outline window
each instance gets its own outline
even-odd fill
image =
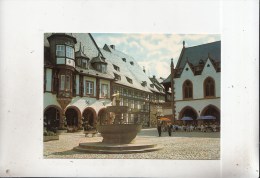
[[[77,62],[78,66],[81,66],[81,59],[78,59]]]
[[[56,45],[56,56],[59,57],[65,57],[65,56],[69,58],[74,59],[74,48],[70,46],[63,45]],[[65,46],[66,46],[66,50],[65,51]],[[66,51],[66,56],[65,54]]]
[[[70,46],[66,46],[66,57],[74,59],[74,48]]]
[[[126,62],[126,58],[122,58],[123,61]]]
[[[104,96],[104,98],[108,97],[108,85],[106,84],[101,84],[101,88],[100,93],[101,91],[100,96],[101,97],[103,98]]]
[[[75,58],[74,53],[75,55],[74,51],[74,47],[65,45],[56,45],[56,64],[65,64],[75,67],[75,61],[71,61],[71,59],[74,60]]]
[[[101,71],[102,73],[106,73],[106,65],[102,64],[101,67]]]
[[[68,74],[63,74],[59,75],[59,90],[58,95],[61,97],[71,97],[72,91],[72,79],[70,75]]]
[[[67,75],[66,78],[66,85],[64,86],[66,86],[65,90],[70,90],[70,76]]]
[[[209,77],[206,79],[205,78],[204,85],[204,96],[207,97],[214,97],[215,95],[215,83],[213,79]]]
[[[85,95],[94,95],[93,90],[94,92],[94,82],[90,81],[86,81],[86,88]]]
[[[129,63],[132,65],[134,65],[134,62],[132,61]]]
[[[103,73],[106,73],[106,68],[107,70],[106,64],[102,64],[98,63],[100,64],[96,64],[96,70],[97,70]]]
[[[113,66],[116,71],[120,71],[120,68],[117,66],[113,64]]]
[[[65,55],[65,45],[56,45],[56,56],[64,57]]]
[[[87,68],[87,61],[86,60],[82,60],[82,68],[86,68],[85,69]]]
[[[69,91],[71,87],[71,83],[70,76],[68,75],[60,75],[60,90],[63,91]]]
[[[60,78],[61,76],[60,81],[60,90],[64,90],[65,88],[65,75],[61,75]]]
[[[116,80],[121,80],[121,76],[115,73],[114,74]]]
[[[132,79],[131,79],[128,77],[126,77],[127,81],[132,84],[133,83]]]
[[[186,80],[183,85],[183,98],[186,99],[194,97],[193,96],[193,89],[192,82],[188,80]]]

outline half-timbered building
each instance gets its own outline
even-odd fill
[[[112,100],[112,96],[115,92],[119,91],[121,99],[120,105],[129,106],[129,112],[122,116],[126,122],[139,122],[149,126],[151,121],[150,118],[150,106],[151,102],[157,102],[159,99],[155,93],[163,94],[163,91],[158,90],[135,60],[134,58],[115,49],[115,45],[106,45],[102,48],[98,47],[92,35],[88,33],[46,33],[44,36],[44,123],[47,129],[55,128],[62,129],[69,129],[76,130],[81,129],[87,123],[94,128],[99,121],[106,122],[108,116],[105,107],[111,105]]]

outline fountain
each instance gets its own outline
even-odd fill
[[[97,129],[103,138],[103,143],[112,143],[127,144],[133,142],[138,132],[141,130],[142,126],[141,124],[128,124],[123,122],[122,113],[127,113],[128,109],[128,106],[120,106],[119,104],[120,102],[119,93],[112,95],[114,96],[116,105],[114,106],[109,106],[107,107],[107,111],[108,113],[113,112],[115,115],[114,123],[112,124],[101,125],[97,125]]]
[[[75,147],[74,150],[78,151],[94,153],[135,153],[142,152],[155,151],[161,149],[161,147],[159,147],[155,144],[148,143],[146,140],[135,140],[137,133],[141,130],[142,126],[141,124],[133,123],[124,123],[122,116],[122,114],[128,112],[128,106],[120,106],[120,99],[119,92],[113,95],[114,97],[112,102],[112,106],[107,106],[107,112],[115,114],[114,122],[111,124],[101,124],[101,122],[97,125],[97,129],[103,138],[102,142],[98,142],[80,143],[79,146]]]

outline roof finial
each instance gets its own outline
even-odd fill
[[[210,53],[208,53],[208,58],[210,58]]]
[[[173,58],[171,58],[171,67],[173,67]]]
[[[84,52],[84,45],[83,47],[83,54]]]
[[[81,51],[81,41],[80,44],[79,51]]]
[[[183,41],[183,47],[185,47],[185,41]]]

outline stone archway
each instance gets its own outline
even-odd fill
[[[190,124],[197,125],[197,121],[198,115],[195,109],[189,106],[187,106],[183,108],[179,114],[179,120],[180,120],[184,117],[190,117],[194,120],[189,121],[185,121],[182,123],[186,124]]]
[[[85,126],[87,124],[91,126],[92,127],[96,127],[96,120],[97,116],[96,115],[96,111],[92,108],[89,107],[87,108],[83,111],[83,125]]]
[[[109,124],[109,120],[110,121],[107,115],[106,109],[105,108],[101,109],[98,113],[98,122],[100,125],[105,124]]]
[[[67,126],[69,128],[74,128],[78,129],[81,125],[81,119],[80,119],[81,117],[80,112],[78,108],[74,106],[70,106],[66,109],[65,114]]]
[[[61,119],[62,113],[61,109],[57,106],[53,105],[49,105],[51,106],[46,107],[44,111],[44,127],[45,127],[47,131],[52,131],[57,132],[55,131],[59,128]]]
[[[202,109],[201,116],[215,116],[216,118],[216,120],[214,122],[218,125],[220,125],[221,122],[220,117],[220,111],[216,106],[212,105],[210,105],[206,106],[203,110]]]

